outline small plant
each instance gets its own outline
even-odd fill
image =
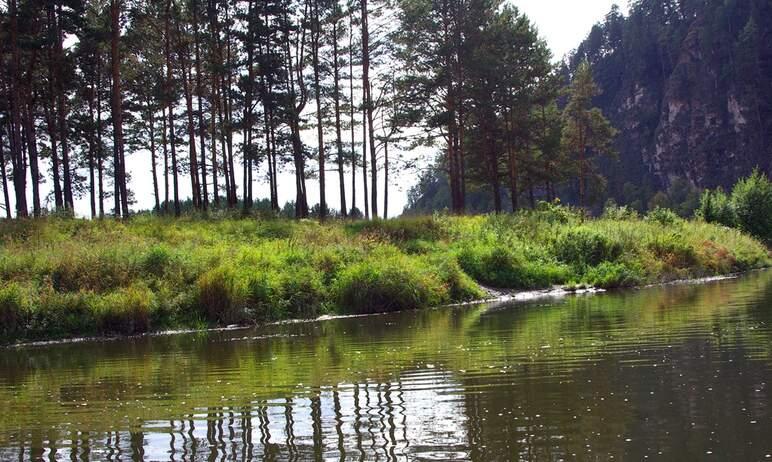
[[[649,211],[646,216],[645,220],[652,222],[657,223],[664,226],[672,226],[683,221],[676,213],[671,210],[667,208],[660,207],[656,207]]]

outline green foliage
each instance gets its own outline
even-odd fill
[[[772,245],[772,182],[757,170],[747,178],[742,179],[734,186],[731,197],[738,223],[740,229],[760,239],[768,244]]]
[[[527,258],[522,249],[517,249],[507,245],[477,242],[467,244],[460,251],[458,255],[459,264],[469,275],[483,283],[497,288],[520,289],[528,289],[545,287],[564,282],[568,276],[568,269],[556,262],[546,260],[538,261]]]
[[[336,289],[340,306],[346,313],[369,313],[421,308],[432,306],[449,301],[447,293],[438,276],[416,260],[396,255],[391,255],[355,264],[343,271],[338,281]]]
[[[638,211],[632,207],[626,206],[619,206],[613,199],[606,202],[601,218],[613,220],[621,220],[638,219]]]
[[[558,259],[566,263],[581,267],[598,265],[602,262],[614,260],[620,256],[623,250],[620,243],[599,232],[583,227],[570,229],[558,236],[554,244],[554,252]]]
[[[24,327],[28,304],[25,293],[19,284],[12,283],[0,288],[0,339],[7,338],[12,338]]]
[[[99,299],[95,307],[100,331],[106,333],[118,333],[128,335],[147,332],[150,328],[151,314],[154,296],[152,292],[145,286],[139,284],[126,288],[122,288]]]
[[[593,286],[606,289],[638,286],[643,280],[639,271],[632,269],[624,263],[612,262],[604,262],[599,265],[588,270],[584,277],[587,282]]]
[[[697,210],[696,215],[700,217],[709,223],[717,223],[726,226],[735,226],[737,222],[736,214],[732,203],[729,197],[724,192],[720,187],[715,190],[705,190],[700,199],[700,204]]]
[[[673,226],[681,222],[682,220],[677,214],[668,208],[656,207],[648,212],[645,218],[648,221],[659,224],[663,226]]]
[[[200,277],[197,283],[198,304],[208,322],[223,325],[227,325],[241,321],[244,317],[244,301],[246,290],[237,278],[233,269],[227,266],[221,266],[208,271]]]
[[[488,216],[438,216],[363,223],[236,219],[170,219],[142,216],[123,222],[51,218],[43,220],[0,222],[0,316],[2,341],[69,336],[131,334],[180,327],[201,327],[313,317],[326,313],[353,313],[416,308],[485,298],[480,284],[507,289],[537,289],[570,282],[603,287],[627,286],[679,278],[721,274],[769,265],[767,248],[740,231],[700,221],[686,221],[675,218],[642,220],[617,210],[601,219],[591,219],[557,203],[542,203],[539,210]]]

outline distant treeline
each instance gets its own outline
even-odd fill
[[[557,100],[567,82],[551,63],[551,54],[529,19],[501,0],[110,0],[9,0],[0,12],[0,168],[6,216],[39,216],[54,210],[73,214],[76,198],[88,196],[91,216],[127,216],[136,198],[126,166],[129,156],[141,156],[152,179],[155,212],[182,214],[182,189],[192,191],[190,202],[195,210],[226,208],[251,210],[257,201],[253,185],[262,180],[270,185],[269,206],[276,213],[280,212],[279,174],[285,170],[294,176],[293,214],[299,218],[310,216],[309,179],[319,186],[318,217],[325,218],[334,206],[342,217],[359,211],[365,218],[387,216],[390,176],[416,166],[416,156],[403,156],[417,146],[433,146],[442,153],[439,166],[448,177],[451,211],[463,214],[469,193],[483,183],[493,190],[527,190],[539,182],[552,197],[556,195],[555,185],[570,179],[577,181],[579,202],[602,182],[592,158],[611,153],[610,142],[615,132],[591,102],[598,93],[587,64],[573,71],[569,96],[558,109]],[[328,174],[334,175],[340,203],[327,203]],[[497,193],[494,209],[505,209]],[[511,209],[518,209],[517,195],[512,196]]]

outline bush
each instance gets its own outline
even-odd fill
[[[244,307],[246,291],[231,268],[220,266],[203,274],[198,280],[197,285],[198,304],[206,319],[211,323],[226,325],[244,321]]]
[[[612,220],[629,220],[638,218],[638,211],[627,206],[619,206],[613,199],[609,199],[605,205],[602,215],[602,218]]]
[[[168,247],[164,245],[158,245],[151,248],[144,256],[142,263],[143,270],[147,273],[154,276],[159,277],[164,274],[166,269],[170,264],[172,260],[172,254]]]
[[[605,261],[612,260],[620,256],[623,250],[621,243],[611,239],[605,235],[590,229],[581,227],[571,229],[561,234],[554,243],[554,252],[556,256],[560,261],[580,267],[597,265]]]
[[[772,244],[772,184],[767,177],[757,170],[749,177],[741,180],[734,186],[731,199],[740,229],[760,239],[768,244]]]
[[[675,233],[659,234],[647,243],[647,247],[657,258],[673,268],[687,268],[696,264],[697,260],[695,249],[686,242],[681,234]]]
[[[467,245],[458,253],[458,260],[464,271],[480,282],[497,288],[518,289],[529,289],[547,287],[553,284],[564,282],[568,274],[568,269],[553,262],[528,259],[519,251],[509,246],[487,244],[478,242]]]
[[[136,275],[136,259],[133,255],[133,251],[124,248],[116,249],[105,246],[97,248],[83,248],[71,253],[64,252],[54,264],[51,273],[51,280],[54,288],[60,292],[75,292],[80,290],[102,292],[129,285]]]
[[[632,287],[640,284],[642,278],[639,272],[630,268],[626,265],[622,263],[603,262],[599,265],[588,270],[585,276],[585,280],[593,286],[606,289],[624,287]]]
[[[256,321],[267,321],[280,319],[286,317],[286,307],[282,302],[282,284],[280,276],[276,272],[269,271],[258,275],[253,275],[248,278],[246,291],[247,295],[247,305],[250,318]]]
[[[700,199],[700,204],[695,214],[708,223],[717,223],[725,226],[732,227],[736,225],[736,217],[734,209],[730,199],[724,192],[720,187],[715,190],[705,190]]]
[[[451,302],[464,302],[482,298],[485,294],[476,282],[462,270],[457,260],[449,256],[438,256],[431,258],[430,264],[435,270],[447,290]]]
[[[97,314],[101,331],[107,333],[117,333],[129,335],[147,332],[150,328],[150,323],[153,300],[153,294],[146,286],[136,285],[126,288],[122,288],[99,299],[97,307]]]
[[[98,323],[95,308],[95,301],[97,297],[91,292],[79,291],[68,293],[46,292],[41,297],[39,307],[31,311],[30,322],[31,328],[36,336],[57,337],[76,334],[83,335],[96,333]]]
[[[656,207],[648,212],[645,219],[648,221],[654,222],[664,226],[672,226],[683,221],[676,213],[671,210],[667,208],[660,207]]]
[[[320,272],[310,267],[298,267],[283,274],[280,280],[281,299],[279,303],[282,310],[288,316],[294,318],[312,318],[325,311],[327,296]]]
[[[4,287],[0,287],[0,340],[11,339],[24,327],[27,308],[27,302],[24,291],[18,284],[13,283]]]
[[[372,259],[354,264],[342,272],[336,286],[338,303],[347,313],[371,313],[412,309],[438,305],[449,300],[447,292],[442,283],[437,277],[413,259],[397,256],[377,256]]]

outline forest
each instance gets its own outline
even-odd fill
[[[349,2],[318,0],[236,1],[228,0],[147,0],[102,2],[89,0],[10,0],[2,14],[2,73],[0,77],[0,160],[6,217],[40,216],[55,212],[88,217],[129,217],[136,199],[126,159],[141,163],[152,179],[153,211],[166,214],[229,208],[291,214],[298,218],[338,216],[388,217],[389,191],[396,175],[420,170],[420,151],[430,152],[449,180],[451,212],[464,213],[467,192],[483,183],[495,192],[495,210],[504,210],[502,190],[532,190],[535,169],[549,199],[557,197],[556,186],[578,179],[578,203],[599,177],[592,158],[611,155],[614,130],[592,103],[601,90],[594,84],[588,65],[578,66],[568,78],[561,74],[534,25],[514,7],[497,0],[468,1],[380,0]],[[278,198],[282,172],[291,173],[283,187],[294,192],[293,197]],[[254,197],[257,184],[268,184],[269,197]],[[74,210],[77,198],[88,198],[89,210]],[[309,188],[318,186],[318,204],[309,203]],[[337,188],[335,204],[326,200],[329,187]],[[507,209],[518,210],[518,195],[513,195]]]

